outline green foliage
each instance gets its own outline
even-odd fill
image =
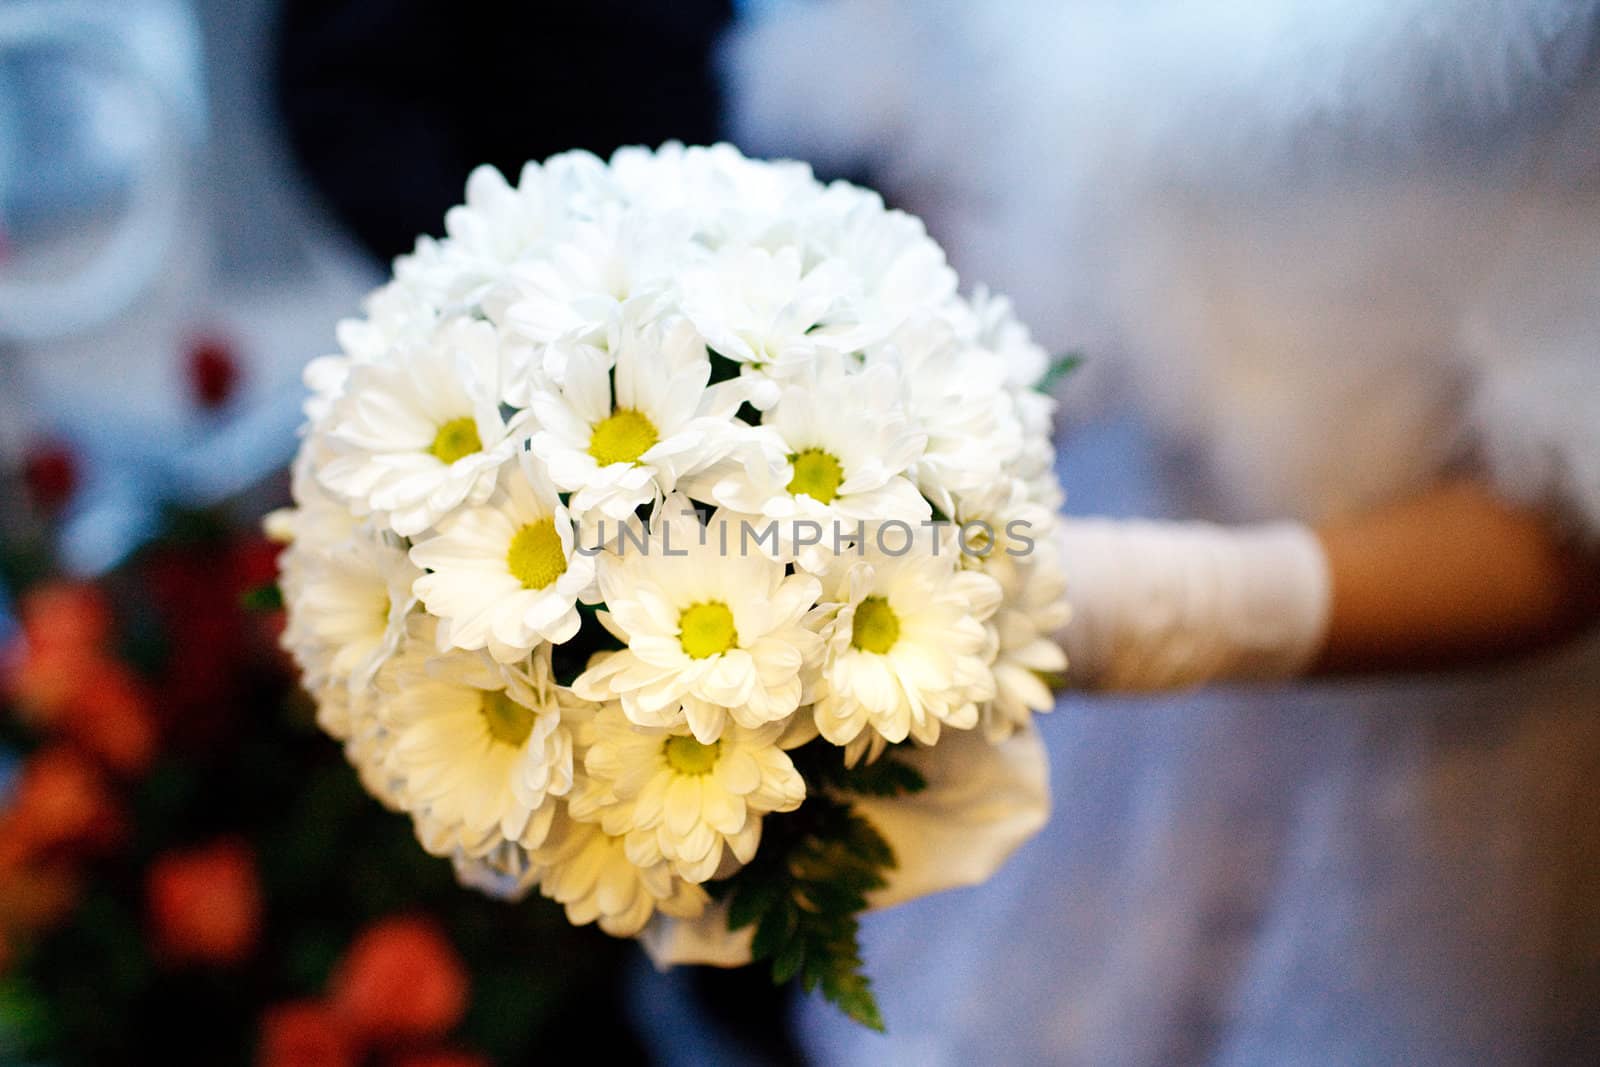
[[[858,939],[858,915],[867,906],[866,894],[886,886],[886,873],[896,866],[892,849],[874,827],[851,807],[850,795],[884,797],[914,793],[926,787],[921,774],[889,753],[872,764],[846,769],[837,747],[816,741],[790,754],[808,783],[808,797],[796,812],[768,816],[763,828],[763,843],[754,860],[731,878],[710,888],[727,903],[730,930],[754,927],[752,954],[755,960],[769,961],[773,982],[780,984],[796,979],[807,992],[818,990],[852,1019],[882,1032],[883,1020],[862,965]]]
[[[247,611],[260,612],[268,612],[280,609],[284,606],[283,596],[278,585],[274,583],[268,583],[245,590],[241,597],[241,604]]]
[[[892,749],[881,758],[871,763],[848,768],[841,759],[839,749],[831,745],[813,743],[791,752],[791,758],[811,789],[821,789],[866,796],[887,797],[919,792],[926,788],[926,781],[915,768],[894,756]]]
[[[1036,388],[1038,392],[1049,393],[1084,362],[1084,355],[1080,352],[1070,352],[1055,356],[1043,377]]]

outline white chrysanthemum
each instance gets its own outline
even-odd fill
[[[581,625],[576,603],[594,585],[594,557],[579,549],[571,518],[539,461],[526,451],[501,471],[499,488],[483,505],[462,508],[441,521],[435,533],[414,543],[410,560],[430,572],[416,579],[415,592],[430,613],[440,619],[439,638],[444,645],[470,650],[487,649],[496,660],[509,663],[524,656],[542,641],[561,643],[571,639]]]
[[[572,493],[570,504],[575,514],[621,520],[672,491],[678,479],[719,459],[734,437],[735,415],[746,393],[735,381],[708,386],[711,368],[704,344],[689,324],[680,320],[670,325],[625,321],[616,350],[610,354],[588,345],[575,345],[564,361],[564,380],[556,387],[535,392],[528,400],[539,429],[532,437],[532,450],[547,462],[552,480],[562,491]]]
[[[1013,402],[1024,431],[1022,445],[1011,466],[1011,473],[1028,485],[1031,499],[1052,511],[1058,510],[1064,502],[1064,493],[1054,470],[1056,455],[1051,439],[1052,426],[1057,405],[1053,398],[1030,390],[1019,390],[1012,393]]]
[[[997,740],[1049,706],[1044,674],[1061,662],[1049,636],[1064,615],[1060,566],[1046,543],[1060,491],[1052,472],[1051,400],[1035,392],[1047,362],[1002,298],[958,296],[955,275],[920,221],[843,182],[823,187],[804,164],[750,161],[731,146],[622,148],[607,162],[578,151],[525,167],[514,186],[489,167],[474,172],[440,239],[424,238],[338,334],[339,351],[308,366],[307,431],[293,471],[294,508],[271,516],[269,533],[290,545],[283,557],[286,635],[319,711],[370,792],[411,815],[426,849],[452,859],[462,882],[511,898],[538,886],[578,921],[633,935],[655,914],[699,915],[707,898],[697,885],[751,859],[767,813],[795,808],[806,789],[784,751],[822,736],[854,762],[900,740],[936,743],[942,729],[978,727]],[[931,516],[990,522],[991,555],[961,557],[953,528],[929,534]],[[1006,556],[1010,521],[1027,524],[1037,555]],[[588,662],[571,690],[551,681],[552,659]],[[720,509],[708,527],[689,509],[703,503]],[[597,618],[578,608],[605,599]]]
[[[513,187],[495,167],[477,167],[467,180],[465,203],[445,213],[445,239],[420,238],[413,253],[396,259],[396,277],[436,307],[447,312],[470,310],[486,303],[493,307],[492,293],[504,282],[506,270],[543,242],[563,233],[576,206],[589,199],[592,188],[609,186],[604,164],[588,152],[574,151],[555,156],[542,165],[532,162],[525,165]]]
[[[994,651],[983,623],[993,615],[1002,596],[999,584],[985,573],[958,568],[954,541],[920,538],[900,557],[884,553],[870,538],[860,559],[854,552],[836,557],[823,577],[824,593],[810,620],[827,643],[813,706],[816,724],[823,738],[847,748],[847,758],[875,757],[885,743],[898,743],[909,737],[928,745],[937,741],[942,725],[965,730],[978,723],[978,705],[994,695],[994,678],[987,659]]]
[[[335,454],[319,468],[320,481],[360,511],[369,511],[385,519],[396,533],[408,537],[421,532],[461,503],[479,504],[494,490],[496,469],[514,453],[520,441],[502,415],[501,383],[504,357],[495,329],[485,322],[457,319],[440,328],[427,342],[397,351],[389,361],[353,366],[343,394],[330,411],[325,442]]]
[[[539,889],[543,895],[564,905],[568,920],[577,926],[596,921],[601,929],[612,936],[630,937],[638,933],[657,911],[680,919],[700,916],[708,899],[704,890],[675,876],[666,861],[642,868],[628,860],[622,838],[606,833],[599,825],[558,816],[544,844],[533,853],[533,862],[540,868]]]
[[[363,520],[352,513],[345,503],[318,483],[316,472],[330,457],[326,442],[315,434],[304,440],[291,465],[290,487],[294,506],[277,509],[263,519],[263,531],[272,540],[285,545],[300,541],[321,547],[341,544],[355,537],[363,525]]]
[[[685,880],[698,884],[712,878],[725,863],[725,849],[739,865],[751,861],[759,844],[762,814],[794,810],[805,797],[805,784],[779,743],[786,725],[777,721],[753,730],[729,723],[716,741],[706,744],[696,740],[687,727],[647,728],[635,726],[615,703],[602,708],[585,728],[589,742],[584,761],[587,774],[583,791],[572,799],[571,810],[576,817],[597,817],[605,832],[623,838],[627,857],[637,866],[648,868],[666,859]]]
[[[649,298],[669,283],[676,270],[699,251],[680,221],[624,213],[613,205],[599,219],[576,222],[562,241],[552,243],[541,255],[518,264],[509,271],[508,306],[503,317],[508,328],[540,345],[563,340],[602,346],[620,324],[624,306],[632,298]]]
[[[758,372],[763,380],[754,401],[759,408],[770,407],[778,395],[777,381],[802,372],[815,363],[820,346],[838,352],[851,352],[855,346],[848,329],[835,321],[858,285],[841,262],[825,261],[806,269],[799,249],[791,246],[771,252],[763,248],[737,246],[725,250],[713,260],[686,273],[680,284],[684,312],[714,351],[740,364],[743,373]]]
[[[1016,477],[1002,477],[979,491],[964,494],[954,501],[951,517],[961,551],[961,566],[993,573],[995,568],[1047,549],[1058,520],[1053,510],[1036,501],[1027,483]]]
[[[993,634],[996,692],[993,700],[981,706],[981,719],[988,739],[996,744],[1030,721],[1032,714],[1050,711],[1055,703],[1044,675],[1066,668],[1066,656],[1052,636],[1066,625],[1069,615],[1065,594],[1066,580],[1052,536],[1058,521],[1053,511],[1034,501],[1027,483],[1014,478],[960,499],[953,517],[958,524],[963,565],[990,575],[1001,584],[1001,605],[987,624]]]
[[[389,810],[398,813],[409,810],[405,779],[395,772],[390,757],[394,736],[375,711],[377,701],[375,697],[352,704],[352,712],[348,717],[348,733],[343,742],[344,755],[356,772],[364,788]]]
[[[436,309],[406,285],[391,281],[370,294],[363,303],[365,317],[342,320],[335,328],[342,353],[314,358],[304,369],[303,379],[311,393],[305,404],[306,415],[313,424],[322,423],[342,394],[352,367],[384,361],[394,349],[424,342],[436,327],[439,317]]]
[[[493,898],[511,903],[520,902],[537,884],[543,869],[534,862],[532,852],[516,843],[505,842],[479,857],[457,851],[450,859],[459,885],[478,890]]]
[[[785,386],[776,405],[764,415],[762,430],[775,436],[787,461],[777,468],[722,463],[686,480],[685,491],[740,513],[777,520],[786,538],[794,533],[796,520],[815,522],[825,531],[824,543],[830,543],[835,530],[853,531],[861,520],[870,523],[894,519],[917,525],[930,518],[931,508],[905,473],[926,449],[926,436],[909,424],[895,368],[881,364],[852,375],[834,360],[832,366]]]
[[[982,723],[989,742],[997,744],[1031,722],[1032,714],[1051,711],[1055,700],[1046,679],[1047,673],[1063,671],[1067,665],[1066,655],[1052,636],[1065,626],[1070,614],[1065,597],[1067,579],[1051,544],[1041,541],[1030,556],[1000,558],[985,571],[1000,583],[1002,602],[989,623],[994,632],[996,651],[992,668],[995,680],[995,697],[981,708]]]
[[[596,659],[573,685],[588,700],[620,699],[625,715],[642,726],[671,727],[685,724],[699,741],[709,744],[719,737],[729,720],[751,729],[789,717],[804,700],[804,669],[819,651],[819,640],[802,623],[821,589],[816,579],[806,574],[787,575],[784,564],[745,544],[743,527],[717,515],[704,527],[684,497],[666,499],[642,545],[628,538],[598,560],[598,581],[606,609],[601,619],[628,647]]]
[[[957,278],[941,247],[929,237],[921,219],[897,210],[887,210],[878,193],[836,182],[826,189],[799,237],[820,258],[838,258],[848,263],[852,272],[865,285],[852,317],[863,343],[889,335],[909,319],[956,300]]]
[[[447,856],[458,850],[479,857],[507,841],[531,848],[543,841],[555,812],[555,797],[565,795],[574,783],[571,720],[587,715],[589,708],[553,683],[547,647],[534,654],[527,669],[498,665],[480,653],[430,653],[431,636],[422,625],[413,628],[406,652],[391,662],[380,677],[379,715],[391,736],[387,752],[389,769],[402,781],[401,791],[423,846],[436,855]]]
[[[987,488],[1004,477],[1006,465],[1021,449],[1023,430],[1002,378],[979,350],[963,347],[951,326],[939,317],[927,316],[906,324],[868,359],[896,367],[905,385],[905,405],[911,423],[926,439],[926,445],[908,473],[923,494],[946,514],[952,513],[955,495]]]
[[[1049,369],[1050,360],[1045,350],[1033,340],[1027,327],[1015,317],[1012,303],[1009,298],[991,293],[986,286],[978,285],[968,304],[972,318],[972,341],[997,359],[1004,370],[1004,382],[1014,389],[1032,389],[1038,387]]]
[[[415,601],[411,586],[420,572],[408,561],[405,551],[369,531],[359,531],[344,542],[327,545],[306,537],[297,538],[282,554],[280,579],[286,607],[286,624],[280,640],[301,668],[304,687],[317,699],[319,725],[341,741],[350,735],[353,707],[369,696],[371,680],[383,663],[398,649],[404,635],[406,618]]]
[[[820,191],[809,166],[795,161],[757,161],[746,158],[731,145],[687,146],[670,141],[658,150],[629,146],[618,149],[610,159],[610,172],[617,194],[638,214],[683,219],[691,225],[697,243],[714,249],[736,244],[766,244],[774,230],[787,229],[794,220],[805,217]]]

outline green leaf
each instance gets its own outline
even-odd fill
[[[814,742],[791,752],[791,757],[810,788],[820,788],[861,795],[885,797],[919,792],[927,787],[922,775],[912,767],[896,758],[896,749],[892,746],[875,762],[846,767],[840,749],[825,742]]]
[[[925,789],[927,784],[923,775],[912,766],[886,755],[873,764],[857,767],[848,772],[839,784],[839,788],[856,794],[879,797],[888,797],[920,792]]]
[[[729,905],[728,920],[730,931],[736,931],[757,923],[779,900],[780,892],[778,886],[757,884],[736,892]]]
[[[839,749],[821,741],[794,750],[790,755],[808,783],[809,795],[797,811],[768,816],[763,826],[763,842],[755,858],[731,878],[708,887],[713,895],[728,902],[730,930],[754,926],[752,958],[771,961],[772,980],[779,984],[796,981],[808,992],[818,990],[851,1018],[880,1031],[884,1024],[869,983],[862,971],[857,915],[866,907],[868,893],[886,884],[886,872],[896,865],[892,849],[872,824],[851,808],[850,796],[891,796],[916,792],[927,785],[920,774],[889,752],[872,764],[846,768]]]
[[[773,957],[793,938],[799,925],[799,910],[792,900],[785,899],[780,901],[763,915],[757,926],[752,942],[752,957],[758,960]]]
[[[1035,389],[1040,392],[1049,393],[1063,380],[1080,366],[1085,358],[1081,352],[1070,352],[1055,356]]]
[[[877,1032],[885,1032],[885,1024],[867,978],[858,972],[849,972],[823,978],[822,984],[824,996],[838,1007],[850,1018]]]
[[[277,584],[273,582],[254,587],[243,592],[240,598],[241,605],[248,611],[257,612],[268,612],[280,609],[284,606],[283,596]]]
[[[775,984],[783,984],[793,979],[800,970],[806,958],[805,943],[804,938],[793,938],[775,955],[772,965],[772,979]]]

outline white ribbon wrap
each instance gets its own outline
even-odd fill
[[[1057,636],[1068,654],[1068,679],[1074,687],[1113,691],[1174,690],[1215,682],[1280,680],[1302,675],[1320,651],[1327,633],[1332,591],[1327,558],[1314,532],[1294,521],[1252,526],[1068,518],[1061,523],[1057,542],[1066,568],[1072,619]]]

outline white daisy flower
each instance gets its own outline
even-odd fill
[[[860,522],[899,520],[915,526],[930,518],[932,509],[905,473],[925,451],[927,436],[910,425],[905,413],[898,374],[884,363],[852,375],[836,362],[807,380],[785,386],[776,405],[763,416],[762,430],[775,435],[787,459],[780,467],[721,463],[685,481],[684,489],[698,499],[706,499],[739,513],[776,520],[787,544],[796,536],[798,520],[814,523],[824,530],[825,545],[836,531],[854,531]]]
[[[869,365],[881,361],[896,366],[905,385],[905,407],[913,426],[926,437],[926,446],[908,473],[921,492],[947,515],[951,513],[955,495],[982,489],[1003,478],[1007,462],[1021,449],[1022,429],[1002,381],[978,350],[963,348],[950,325],[938,317],[924,316],[904,325],[888,342],[868,358]]]
[[[1028,485],[1032,499],[1052,512],[1059,510],[1064,501],[1064,493],[1055,472],[1056,453],[1050,438],[1057,404],[1053,398],[1025,388],[1011,393],[1015,409],[1023,428],[1022,446],[1012,463],[1011,472]]]
[[[823,597],[809,619],[826,643],[814,704],[815,725],[828,741],[846,747],[846,759],[875,758],[886,743],[898,743],[909,737],[927,745],[936,742],[942,726],[968,730],[978,723],[978,705],[994,695],[994,678],[987,661],[994,651],[983,623],[995,613],[1002,592],[998,582],[981,572],[957,569],[955,545],[922,537],[900,557],[883,553],[870,538],[862,560],[852,555],[837,556],[823,578]]]
[[[317,479],[316,471],[332,457],[326,439],[320,435],[311,434],[304,440],[291,466],[291,492],[295,506],[277,509],[263,519],[263,530],[271,540],[287,545],[299,541],[324,548],[342,544],[357,536],[364,526],[363,519],[353,514],[343,501],[323,487]]]
[[[562,816],[556,819],[544,844],[533,852],[533,862],[540,868],[539,889],[543,895],[564,905],[568,920],[577,926],[596,921],[601,929],[612,936],[630,937],[642,930],[656,912],[679,918],[699,917],[709,899],[704,890],[675,876],[666,861],[642,868],[628,860],[622,838],[607,833],[599,825]]]
[[[371,293],[362,304],[366,317],[341,320],[335,329],[342,352],[313,359],[305,368],[302,377],[311,394],[305,402],[304,411],[312,424],[321,424],[343,392],[351,369],[358,365],[382,362],[395,348],[422,342],[436,327],[439,317],[435,308],[408,287],[396,282],[390,282]]]
[[[753,401],[758,408],[768,408],[778,397],[778,381],[804,371],[815,362],[819,345],[847,353],[855,348],[847,329],[833,323],[855,287],[843,264],[828,260],[805,270],[799,249],[789,246],[772,253],[763,248],[738,246],[727,249],[702,267],[687,271],[680,283],[683,311],[715,352],[740,364],[743,373],[753,375],[759,385]]]
[[[568,793],[573,783],[572,719],[581,719],[589,709],[552,681],[548,648],[539,649],[525,668],[499,665],[480,653],[430,653],[427,625],[414,626],[407,651],[387,666],[380,678],[379,716],[391,734],[387,765],[403,783],[402,792],[422,845],[435,855],[448,856],[458,850],[479,857],[507,841],[531,848],[543,841],[556,809],[554,798]]]
[[[1006,383],[1016,389],[1035,389],[1049,371],[1050,359],[1046,351],[1034,341],[1028,328],[1016,318],[1011,300],[1004,296],[991,293],[986,286],[978,285],[970,300],[970,310],[972,318],[972,341],[987,352],[992,353],[1004,370]]]
[[[1043,675],[1066,669],[1066,655],[1052,637],[1066,625],[1070,613],[1065,595],[1066,580],[1052,536],[1058,521],[1055,512],[1035,501],[1026,482],[1014,478],[958,500],[954,515],[963,566],[983,571],[1001,583],[1002,603],[988,623],[996,651],[992,666],[996,683],[995,697],[979,709],[987,738],[995,744],[1030,722],[1033,714],[1051,711],[1055,700]]]
[[[1033,714],[1050,712],[1055,700],[1044,675],[1065,670],[1067,663],[1065,653],[1052,637],[1066,625],[1070,614],[1066,598],[1066,577],[1051,543],[1041,541],[1030,556],[1002,558],[985,570],[1000,583],[1003,601],[988,624],[994,632],[995,656],[992,666],[995,680],[995,697],[980,708],[983,727],[989,742],[997,744],[1030,723]]]
[[[304,687],[318,700],[320,725],[341,741],[350,735],[353,706],[368,698],[372,676],[401,645],[408,615],[416,601],[410,586],[420,573],[407,559],[405,551],[372,532],[363,530],[341,543],[326,545],[301,537],[284,550],[280,559],[281,583],[286,609],[286,625],[279,641],[301,668]]]
[[[479,321],[458,318],[440,328],[427,342],[395,353],[390,362],[354,366],[344,393],[330,413],[326,441],[335,454],[319,468],[321,482],[358,509],[385,517],[394,531],[405,538],[421,532],[463,502],[480,505],[494,489],[496,469],[516,451],[521,439],[501,414],[502,351],[493,326]]]
[[[632,211],[654,217],[684,219],[691,225],[695,243],[714,250],[728,245],[758,243],[776,228],[787,229],[791,220],[805,216],[808,206],[818,198],[818,188],[809,166],[795,161],[757,162],[747,159],[730,145],[693,146],[667,142],[658,150],[627,146],[616,150],[609,162],[615,190]]]
[[[576,222],[562,241],[552,243],[541,255],[510,268],[508,305],[502,319],[511,330],[541,345],[560,340],[582,341],[602,348],[620,323],[624,305],[632,298],[649,296],[662,289],[694,248],[679,220],[627,214],[613,204],[597,220]]]
[[[676,495],[663,503],[642,546],[627,538],[598,560],[598,583],[606,608],[600,619],[628,647],[597,658],[574,683],[574,690],[589,700],[619,699],[629,720],[647,727],[687,726],[698,740],[708,745],[718,739],[729,720],[751,729],[788,718],[805,699],[804,670],[820,649],[819,639],[802,624],[820,592],[818,580],[806,574],[787,575],[784,563],[740,543],[745,530],[719,514],[703,527],[687,499]]]
[[[570,514],[538,459],[525,452],[502,470],[498,489],[483,505],[463,507],[440,521],[435,533],[418,540],[409,551],[413,563],[429,572],[416,579],[414,589],[429,613],[439,618],[442,647],[485,649],[500,663],[518,660],[543,641],[562,643],[576,635],[581,622],[576,603],[594,585],[594,556],[579,550]]]
[[[390,759],[394,736],[376,713],[376,695],[353,706],[348,718],[348,734],[343,740],[343,753],[356,772],[364,788],[390,811],[401,813],[409,810],[404,778],[397,774]],[[319,706],[319,723],[323,723],[322,712]]]
[[[959,557],[962,567],[981,570],[1000,576],[995,568],[1008,567],[1014,561],[1048,549],[1058,520],[1054,510],[1036,501],[1027,483],[1019,478],[999,478],[992,484],[978,491],[964,494],[954,500],[950,515],[961,552]]]
[[[704,344],[689,324],[680,320],[670,327],[634,321],[624,323],[616,350],[610,354],[588,345],[574,345],[565,362],[564,377],[558,388],[536,391],[528,400],[539,429],[532,437],[532,451],[545,460],[556,487],[573,495],[569,504],[578,516],[624,520],[643,504],[654,502],[673,490],[678,478],[713,463],[737,439],[735,415],[746,393],[735,381],[708,386],[711,371]]]
[[[946,305],[957,297],[957,277],[940,246],[929,237],[922,220],[898,210],[887,210],[879,194],[836,182],[825,190],[805,231],[817,258],[837,258],[847,263],[853,276],[862,280],[864,289],[855,305],[854,321],[863,344],[890,334],[908,319]]]
[[[480,857],[457,851],[450,858],[458,883],[464,887],[476,889],[497,900],[514,903],[523,900],[538,883],[542,868],[534,862],[531,851],[513,842],[505,842]]]
[[[396,259],[395,277],[437,308],[452,313],[489,305],[485,310],[494,310],[493,290],[503,283],[507,268],[545,241],[565,231],[573,204],[592,186],[606,184],[603,162],[587,152],[569,152],[552,158],[542,165],[532,161],[524,166],[514,188],[494,166],[479,166],[467,178],[465,203],[450,210],[445,217],[446,239],[421,238],[412,254]]]
[[[577,817],[596,816],[606,832],[623,838],[628,859],[643,868],[667,860],[682,879],[699,884],[713,877],[726,862],[747,863],[754,855],[760,840],[762,814],[795,810],[805,796],[805,784],[779,743],[787,726],[779,721],[751,730],[731,722],[709,745],[698,741],[685,725],[674,728],[637,727],[615,703],[602,708],[586,728],[585,789],[573,799],[571,809]]]

